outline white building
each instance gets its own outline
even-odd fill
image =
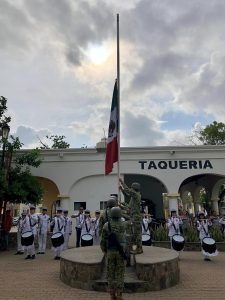
[[[142,197],[151,212],[158,218],[163,218],[169,209],[181,207],[193,213],[201,209],[202,205],[199,198],[199,193],[203,186],[206,190],[212,210],[218,213],[219,207],[223,208],[223,204],[219,199],[221,187],[225,182],[225,146],[187,146],[183,147],[157,147],[121,148],[121,161],[120,166],[121,172],[121,176],[129,186],[132,182],[140,182]],[[33,175],[37,176],[45,189],[45,194],[43,200],[43,206],[48,206],[49,212],[52,210],[56,200],[60,200],[60,204],[64,209],[68,209],[70,214],[77,210],[81,204],[92,211],[103,208],[103,203],[108,199],[109,195],[117,193],[117,168],[115,167],[113,173],[104,177],[105,151],[105,144],[103,140],[93,149],[82,149],[41,150],[41,154],[43,161],[39,168],[32,170]]]

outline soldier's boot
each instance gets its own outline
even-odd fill
[[[116,300],[123,300],[122,295],[122,290],[118,289],[116,291]]]
[[[117,299],[116,296],[116,290],[114,289],[110,289],[109,291],[111,299],[110,297],[110,300],[116,300]]]

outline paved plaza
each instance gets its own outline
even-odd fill
[[[60,281],[59,276],[59,268],[60,262],[53,260],[53,252],[48,250],[46,255],[38,255],[36,260],[24,260],[24,256],[18,255],[14,255],[14,251],[4,252],[0,252],[0,300],[7,300],[11,299],[20,300],[34,300],[39,299],[70,300],[79,299],[83,300],[96,299],[110,299],[107,293],[101,293],[81,290],[69,287]],[[161,299],[199,299],[211,299],[209,300],[225,299],[225,253],[221,253],[210,262],[204,262],[201,253],[197,252],[182,252],[180,262],[181,279],[178,285],[168,289],[156,292],[152,292],[133,294],[124,294],[124,299],[128,300]]]

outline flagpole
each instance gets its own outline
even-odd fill
[[[118,96],[117,94],[118,104],[118,156],[117,171],[118,189],[118,200],[120,203],[121,199],[119,186],[120,186],[119,180],[120,178],[120,57],[119,32],[119,14],[117,14],[117,88]]]

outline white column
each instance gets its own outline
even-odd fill
[[[179,213],[178,204],[178,198],[180,197],[179,193],[169,193],[168,192],[167,197],[169,201],[169,210],[171,211],[173,209],[177,211],[177,215]]]

